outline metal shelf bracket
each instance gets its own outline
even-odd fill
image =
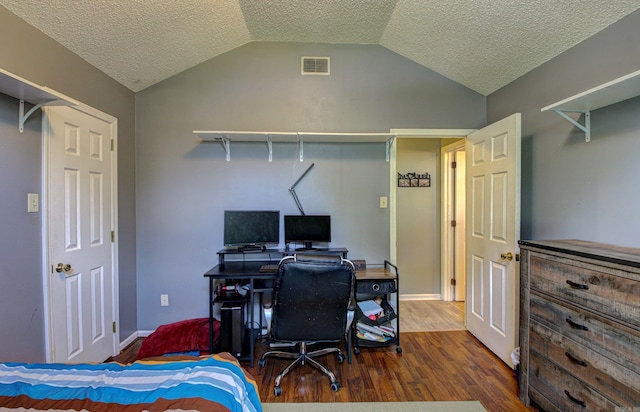
[[[390,152],[391,146],[392,146],[395,139],[395,135],[393,135],[387,140],[385,144],[386,158],[386,162],[389,162],[390,160]]]
[[[52,100],[43,101],[38,103],[31,108],[25,115],[24,110],[24,100],[20,98],[19,105],[19,133],[23,133],[25,124],[28,119],[35,111],[39,109],[43,106],[51,102]]]
[[[304,158],[303,153],[304,155],[304,144],[302,139],[301,138],[299,132],[297,135],[297,140],[299,152],[299,161],[302,162],[303,162]]]
[[[585,133],[585,142],[590,142],[591,135],[590,120],[590,111],[566,110],[561,110],[557,109],[553,111],[568,121]],[[567,113],[580,113],[584,114],[585,125],[583,125],[566,114]]]
[[[273,151],[272,146],[272,139],[271,135],[267,134],[266,137],[266,142],[268,150],[268,161],[271,162],[272,162],[272,155]]]
[[[226,157],[226,161],[229,162],[230,160],[230,140],[229,138],[224,136],[220,136],[220,142],[223,147],[223,148],[225,151]]]

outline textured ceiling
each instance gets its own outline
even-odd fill
[[[478,92],[487,95],[634,11],[640,8],[640,0],[310,0],[129,0],[0,0],[0,4],[133,91],[139,91],[180,72],[251,41],[283,41],[351,44],[379,44]]]

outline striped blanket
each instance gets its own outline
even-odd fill
[[[17,410],[114,411],[147,411],[182,410],[260,412],[262,409],[255,380],[241,368],[236,359],[226,353],[205,357],[171,361],[140,361],[127,365],[116,363],[94,364],[48,364],[0,363],[0,410]]]

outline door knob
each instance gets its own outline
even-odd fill
[[[57,271],[55,272],[62,273],[60,272],[69,273],[71,270],[71,265],[69,264],[58,263],[55,269]]]
[[[502,259],[500,260],[505,260],[509,261],[513,260],[513,254],[510,252],[506,252],[508,253],[502,253],[500,257]]]

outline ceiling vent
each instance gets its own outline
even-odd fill
[[[302,75],[330,75],[330,57],[305,57],[303,56],[301,60],[302,66]]]

